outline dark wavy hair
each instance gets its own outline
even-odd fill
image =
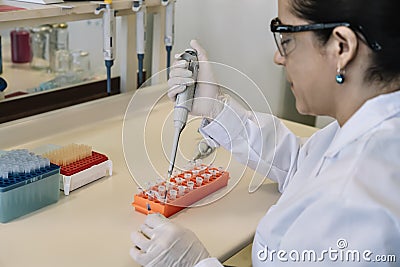
[[[296,16],[312,23],[347,22],[353,25],[361,26],[363,29],[363,35],[355,28],[352,29],[359,35],[367,36],[369,40],[374,40],[382,46],[381,50],[373,52],[371,63],[366,73],[366,79],[371,82],[376,81],[389,83],[399,79],[400,75],[400,19],[399,15],[400,7],[400,0],[291,0],[291,12]],[[328,41],[333,29],[327,30],[316,31],[317,38],[324,44]]]

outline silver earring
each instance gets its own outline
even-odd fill
[[[345,71],[343,70],[340,69],[342,68],[338,68],[337,71],[337,75],[335,77],[337,83],[339,84],[343,84],[345,79],[344,75]]]

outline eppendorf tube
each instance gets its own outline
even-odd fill
[[[203,178],[199,177],[196,177],[196,184],[197,186],[201,186],[203,182]]]
[[[168,191],[172,189],[174,187],[174,183],[173,183],[169,181],[167,181],[166,184],[166,190],[168,190]]]
[[[190,173],[186,173],[184,174],[184,178],[187,182],[188,181],[192,178],[192,174]]]
[[[210,179],[212,175],[208,173],[205,173],[201,175],[203,177],[204,181],[205,182],[209,182]]]
[[[181,185],[183,183],[184,179],[179,177],[176,177],[175,180],[178,185]]]
[[[153,190],[154,200],[156,201],[163,202],[164,200],[164,198],[158,193],[160,192],[154,191]]]
[[[207,170],[207,166],[203,166],[205,165],[201,166],[200,165],[199,169],[201,173],[205,172]]]
[[[194,177],[198,176],[200,172],[199,170],[193,170],[192,173]]]
[[[210,169],[212,170],[209,170],[209,173],[214,176],[216,175],[218,171],[214,169]]]
[[[176,199],[177,195],[177,191],[175,189],[171,189],[169,192],[169,198],[171,201]]]
[[[185,193],[185,191],[186,187],[181,185],[179,186],[178,187],[178,192],[179,196],[183,196]]]
[[[153,190],[149,190],[147,193],[148,199],[150,200],[154,200],[154,197],[155,195]]]
[[[161,197],[165,197],[166,191],[166,187],[163,185],[159,185],[158,188],[158,193],[159,193]]]
[[[193,190],[194,188],[194,182],[193,181],[189,181],[188,180],[187,185],[189,189],[189,190]]]

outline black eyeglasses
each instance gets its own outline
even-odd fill
[[[375,41],[371,41],[367,36],[363,30],[361,26],[354,27],[349,23],[345,22],[331,23],[321,23],[302,25],[295,25],[297,26],[290,25],[286,25],[282,24],[279,18],[274,18],[270,24],[270,29],[272,33],[273,31],[275,41],[278,48],[279,53],[283,56],[287,56],[290,52],[294,50],[295,46],[295,41],[293,35],[293,33],[299,32],[320,30],[331,29],[335,28],[339,26],[343,26],[356,29],[356,31],[360,32],[364,38],[366,43],[370,46],[372,50],[376,51],[380,51],[382,48],[380,44]]]

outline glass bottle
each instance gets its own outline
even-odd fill
[[[68,25],[65,23],[58,24],[52,24],[52,31],[50,37],[50,67],[53,72],[64,72],[69,70],[65,69],[68,67],[69,63],[65,62],[67,60],[69,53],[69,40]]]
[[[51,25],[42,25],[31,29],[31,44],[32,54],[31,67],[37,69],[49,69],[50,65],[50,34],[52,30]]]
[[[10,32],[11,44],[11,53],[12,57],[11,58],[13,63],[27,63],[31,61],[32,56],[30,44],[30,34],[28,30],[24,28],[20,27],[15,29]]]

